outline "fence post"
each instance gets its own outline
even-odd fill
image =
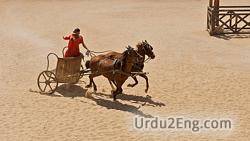
[[[215,18],[214,16],[215,20],[215,25],[218,26],[219,26],[219,19],[218,21],[219,17],[219,9],[220,1],[218,0],[214,0],[214,9],[215,13],[214,11],[215,16],[214,14]]]
[[[209,0],[209,7],[212,7],[213,1],[214,0]]]
[[[211,17],[211,22],[210,20],[211,24],[211,26],[210,29],[211,27],[210,34],[211,35],[215,35],[215,15],[214,10],[212,10]]]

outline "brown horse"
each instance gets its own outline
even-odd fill
[[[154,59],[155,57],[155,55],[153,51],[153,48],[146,40],[141,42],[136,45],[136,52],[142,56],[143,58],[139,61],[134,64],[132,68],[131,72],[143,72],[144,65],[146,54],[149,58]],[[120,57],[121,55],[121,53],[113,52],[111,52],[107,54],[103,56],[103,57],[115,59]],[[147,93],[149,88],[148,77],[147,78],[146,74],[143,73],[138,75],[142,77],[146,80],[146,87],[145,92]],[[138,84],[138,79],[137,81],[136,75],[135,75],[130,76],[134,79],[135,83],[133,84],[128,84],[128,87],[133,87]]]
[[[91,72],[91,75],[89,75],[90,83],[85,87],[91,87],[93,83],[94,91],[98,90],[97,89],[96,85],[93,79],[95,77],[102,75],[105,77],[116,86],[116,90],[112,91],[114,101],[116,98],[117,94],[119,94],[123,92],[122,86],[127,79],[130,75],[133,65],[137,62],[142,58],[133,48],[129,46],[122,54],[120,54],[119,58],[115,59],[116,60],[107,57],[104,55],[99,55],[92,58],[91,59],[91,60],[86,62],[86,68],[90,68]]]

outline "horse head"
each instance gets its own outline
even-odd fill
[[[155,55],[153,51],[153,48],[147,41],[146,39],[145,41],[143,41],[137,45],[138,49],[142,50],[144,54],[153,59],[155,58]]]
[[[143,57],[135,50],[134,51],[134,47],[133,49],[129,44],[127,48],[126,46],[126,50],[122,53],[123,55],[122,59],[120,59],[124,62],[127,61],[125,62],[135,63],[140,61],[140,59],[141,61]]]

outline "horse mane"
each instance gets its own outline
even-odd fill
[[[124,66],[125,66],[128,54],[128,49],[126,50],[122,53],[122,58],[120,59],[121,63],[121,69],[124,70]]]
[[[142,41],[143,42],[139,42],[136,46],[137,50],[140,50],[143,46],[144,42]]]
[[[143,41],[141,42],[140,42],[136,45],[136,49],[138,53],[142,55],[145,54],[145,48],[144,50],[145,42]]]

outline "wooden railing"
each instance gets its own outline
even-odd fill
[[[216,8],[213,6],[209,6],[207,10],[207,30],[209,31],[210,35],[223,34],[250,34],[250,6],[220,6]]]

